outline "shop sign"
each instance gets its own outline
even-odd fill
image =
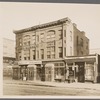
[[[19,61],[18,63],[19,65],[23,65],[34,64],[42,64],[42,61]]]

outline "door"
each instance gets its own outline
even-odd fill
[[[36,78],[37,80],[41,80],[41,73],[42,75],[41,71],[42,73],[41,69],[42,71],[41,67],[39,68],[37,68]]]
[[[52,76],[51,75],[51,67],[46,67],[45,70],[45,81],[51,81]]]
[[[85,63],[83,62],[80,62],[76,63],[78,66],[78,82],[84,82],[85,80]]]

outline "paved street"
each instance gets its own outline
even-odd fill
[[[58,96],[100,96],[100,84],[84,83],[69,83],[71,84],[65,83],[49,82],[41,82],[35,81],[37,82],[31,81],[23,81],[19,80],[21,81],[15,80],[4,80],[4,84],[3,86],[4,92],[3,90],[5,96],[6,95],[13,95],[23,96],[25,95],[30,96],[34,95],[33,96],[39,95],[41,96],[43,95],[56,96],[60,95]]]

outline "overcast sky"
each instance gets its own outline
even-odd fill
[[[42,24],[46,22],[54,21],[65,17],[69,17],[73,23],[76,23],[79,30],[84,31],[86,32],[86,36],[90,39],[90,47],[91,49],[96,48],[100,48],[100,4],[80,4],[65,4],[57,3],[59,4],[53,3],[18,3],[12,2],[6,3],[8,2],[2,3],[1,1],[0,6],[0,35],[1,33],[3,37],[15,40],[15,36],[13,32],[13,30],[17,30],[33,26],[38,24]]]

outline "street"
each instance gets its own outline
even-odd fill
[[[6,95],[10,95],[15,96],[13,95],[22,96],[35,96],[39,95],[41,96],[45,95],[54,96],[100,96],[100,91],[99,84],[96,85],[99,86],[99,87],[95,88],[97,86],[94,84],[90,83],[86,84],[88,83],[82,83],[82,85],[85,85],[81,87],[81,84],[78,83],[72,84],[74,83],[67,84],[69,83],[59,83],[53,82],[55,83],[49,82],[39,82],[29,81],[9,80],[4,80],[3,88],[3,92],[4,96]],[[87,87],[92,86],[89,88]],[[76,84],[76,86],[74,85]],[[95,87],[93,87],[94,85]],[[80,85],[77,85],[78,84]]]

